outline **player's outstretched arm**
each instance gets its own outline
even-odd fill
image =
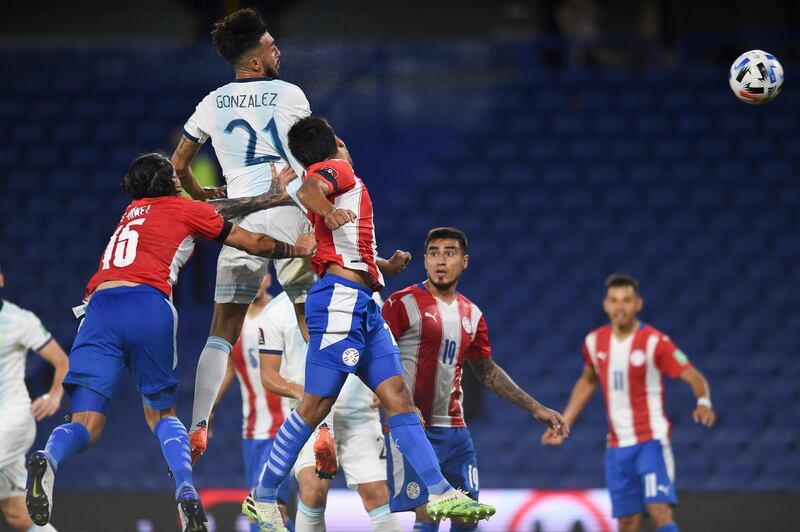
[[[569,433],[569,426],[560,414],[542,405],[519,387],[507,373],[490,357],[481,359],[470,359],[469,363],[478,380],[499,397],[528,411],[538,421],[547,425],[552,430],[563,438],[567,437]]]
[[[199,200],[207,200],[224,196],[224,187],[217,187],[203,188],[197,181],[192,172],[190,163],[203,145],[193,141],[183,134],[171,158],[171,161],[178,177],[180,179],[182,188],[194,199]]]
[[[390,259],[384,259],[379,256],[376,260],[376,264],[382,274],[388,276],[397,274],[404,270],[411,260],[411,254],[406,251],[396,250]]]
[[[582,375],[576,382],[574,386],[569,400],[564,412],[564,418],[568,425],[572,426],[579,415],[588,403],[597,386],[598,377],[593,367],[589,366],[584,366],[584,371]],[[541,440],[544,445],[559,445],[564,442],[562,437],[550,429],[547,429],[543,435]]]
[[[705,377],[698,370],[693,367],[689,367],[680,373],[679,378],[690,385],[694,394],[697,399],[697,405],[693,413],[693,418],[695,422],[709,428],[715,424],[716,417],[711,402],[711,394],[709,385]]]
[[[68,357],[56,340],[51,340],[40,349],[37,353],[48,362],[55,367],[55,371],[52,383],[48,392],[34,400],[31,406],[31,411],[36,420],[38,421],[54,414],[58,411],[63,394],[62,382],[68,368]]]
[[[286,191],[286,184],[297,176],[289,165],[278,174],[273,163],[270,163],[272,176],[272,180],[268,191],[260,195],[250,197],[214,199],[209,202],[225,220],[230,220],[243,217],[254,212],[280,206],[294,205],[294,203]]]
[[[261,354],[260,359],[260,379],[263,387],[270,392],[285,397],[301,400],[303,395],[304,390],[303,386],[287,380],[280,374],[281,356],[273,354]]]
[[[245,251],[252,255],[278,259],[282,258],[305,257],[311,256],[317,248],[313,233],[307,233],[300,235],[294,245],[276,240],[264,234],[252,232],[234,224],[223,244]]]

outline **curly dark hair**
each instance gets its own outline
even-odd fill
[[[297,121],[290,129],[287,136],[291,153],[300,163],[307,167],[311,165],[331,158],[336,154],[338,149],[336,141],[335,132],[325,118],[317,116],[308,116]]]
[[[211,35],[213,43],[219,54],[231,64],[236,64],[244,54],[258,46],[261,38],[267,31],[266,25],[260,14],[252,8],[245,8],[234,12],[214,23]]]
[[[149,197],[156,197],[176,195],[178,190],[173,180],[174,170],[172,163],[163,153],[147,153],[136,158],[124,176],[121,184],[124,191],[134,200]]]

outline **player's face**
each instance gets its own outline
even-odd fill
[[[337,158],[345,160],[352,165],[353,164],[352,159],[346,146],[344,142],[337,136],[335,136],[338,149],[337,154]]]
[[[631,326],[637,318],[637,315],[641,310],[643,303],[642,299],[638,296],[632,286],[618,286],[609,288],[604,303],[604,309],[608,316],[612,324],[616,327],[625,328]]]
[[[441,239],[431,241],[428,245],[425,255],[425,266],[429,281],[438,289],[444,290],[448,289],[455,284],[468,264],[468,257],[462,250],[458,241],[454,239]]]
[[[177,190],[176,195],[180,195],[183,191],[181,182],[175,170],[173,170],[172,180],[175,185],[176,189]]]
[[[279,77],[280,60],[281,53],[277,46],[273,37],[267,32],[260,38],[259,58],[263,66],[266,75],[275,78]]]

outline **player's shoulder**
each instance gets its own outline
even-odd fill
[[[479,306],[472,301],[461,292],[456,292],[456,297],[459,301],[459,302],[472,308],[473,312],[476,312],[482,315],[482,312]]]
[[[385,304],[393,304],[401,301],[405,297],[409,296],[416,297],[427,291],[422,287],[421,283],[417,283],[394,292],[387,298]]]
[[[326,174],[334,178],[338,178],[341,175],[354,175],[354,170],[349,162],[341,159],[329,159],[310,165],[307,170],[308,174],[316,173],[321,175]]]
[[[658,329],[649,324],[642,324],[642,332],[650,336],[654,336],[658,337],[660,341],[666,341],[670,340],[670,336]]]
[[[39,318],[31,311],[17,305],[7,300],[3,299],[2,302],[2,310],[4,317],[10,320],[20,322],[35,321],[39,321]]]
[[[585,342],[592,338],[596,338],[599,334],[610,334],[611,330],[611,326],[607,324],[596,328],[588,332],[585,336]]]

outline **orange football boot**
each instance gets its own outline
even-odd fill
[[[205,453],[207,445],[207,428],[205,423],[202,423],[200,427],[189,435],[189,439],[192,463],[193,464]]]
[[[315,471],[318,477],[322,479],[332,479],[338,471],[338,467],[334,439],[327,424],[323,424],[320,428],[317,438],[314,445],[315,465]]]

